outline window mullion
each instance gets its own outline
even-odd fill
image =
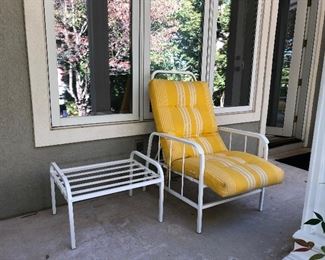
[[[139,106],[140,98],[140,91],[141,85],[140,78],[141,80],[140,73],[141,69],[139,69],[140,61],[140,35],[141,31],[140,26],[140,5],[139,1],[135,0],[131,0],[131,27],[132,34],[131,32],[132,42],[132,73],[133,89],[132,93],[133,103],[132,101],[133,107],[132,113],[139,121],[141,117],[140,114],[140,104]]]
[[[143,109],[144,113],[143,115],[144,119],[150,119],[152,118],[152,114],[150,111],[150,106],[148,88],[148,84],[150,80],[150,36],[151,24],[150,13],[151,1],[143,0],[142,3],[143,3],[142,24],[141,29],[143,30],[142,37],[142,43],[141,47],[143,51],[142,59],[143,77]]]

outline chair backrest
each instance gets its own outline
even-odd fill
[[[149,93],[156,127],[156,131],[170,134],[195,141],[201,145],[206,154],[209,154],[226,150],[227,149],[219,134],[209,89],[207,83],[196,81],[192,82],[164,80],[158,79],[152,79],[149,84]],[[169,142],[165,140],[161,142],[165,159],[170,157],[170,150],[172,150],[172,161],[182,158],[183,154],[183,145]],[[196,155],[192,148],[186,146],[185,151],[185,156],[187,157]]]

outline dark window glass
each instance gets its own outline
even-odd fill
[[[224,107],[245,106],[249,105],[250,100],[251,82],[254,51],[256,24],[258,4],[258,0],[218,0],[217,30],[216,53],[213,100],[215,106]]]

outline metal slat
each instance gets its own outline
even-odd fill
[[[125,164],[118,166],[106,168],[100,168],[90,171],[79,172],[68,174],[70,175],[66,175],[68,179],[75,177],[83,176],[86,175],[90,175],[96,173],[102,172],[111,171],[123,168],[126,168],[130,166],[131,165],[139,165],[135,163],[130,162],[132,163]]]
[[[114,166],[120,164],[126,164],[131,162],[135,162],[133,159],[133,161],[130,159],[124,159],[126,160],[113,161],[105,163],[101,163],[88,165],[76,167],[74,167],[62,169],[62,171],[65,175],[71,173],[80,172],[80,171],[96,169],[105,167]]]
[[[110,188],[125,185],[125,186],[130,185],[140,182],[153,179],[157,179],[160,177],[154,176],[143,177],[145,178],[136,179],[132,180],[132,184],[130,182],[129,180],[127,181],[111,184],[102,186],[98,186],[93,188],[83,189],[85,190],[80,190],[72,192],[72,195],[74,195],[91,192],[101,190]],[[127,188],[131,188],[131,186],[130,187]]]
[[[73,202],[76,202],[94,198],[107,195],[112,194],[119,192],[126,191],[130,189],[134,189],[138,188],[155,184],[159,183],[162,181],[158,178],[154,179],[143,182],[139,182],[131,185],[127,185],[120,187],[110,189],[106,189],[94,192],[84,194],[76,196],[73,197]]]
[[[256,190],[254,190],[250,192],[249,192],[239,195],[226,199],[222,199],[218,201],[213,202],[204,204],[203,207],[203,209],[206,209],[212,207],[229,202],[237,199],[246,197],[255,194],[260,193],[263,191],[260,189]]]
[[[194,182],[198,184],[199,182],[199,180],[187,175],[186,174],[185,172],[184,177],[184,178],[191,181],[192,182]],[[182,173],[176,171],[172,171],[172,173],[173,173],[181,177],[182,177]],[[162,163],[161,162],[161,166],[165,169],[168,169],[168,166],[166,164]],[[208,186],[204,185],[203,188],[204,186],[204,188]]]
[[[70,179],[69,182],[72,183],[84,181],[94,179],[106,177],[117,175],[125,173],[135,172],[136,171],[144,170],[147,168],[144,166],[136,168],[132,169],[129,169],[121,171],[111,172],[111,173],[95,175],[87,177],[80,178],[76,179]],[[131,166],[126,166],[129,167]],[[132,167],[134,167],[133,165]]]
[[[245,136],[245,141],[244,148],[244,152],[248,151],[247,150],[247,144],[248,138],[249,137]]]
[[[128,175],[124,175],[122,176],[108,179],[100,180],[101,181],[88,182],[80,184],[75,185],[71,185],[72,190],[73,189],[89,186],[95,185],[99,184],[104,183],[115,181],[121,180],[123,179],[130,178],[130,176]],[[132,174],[133,177],[136,177],[142,175],[146,175],[144,174],[149,173],[149,171],[144,171],[136,174]],[[123,173],[128,173],[128,171],[127,171]]]

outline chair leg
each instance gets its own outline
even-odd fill
[[[197,228],[196,232],[200,234],[202,231],[202,226],[203,210],[203,188],[200,184],[199,186],[198,199],[197,217]]]
[[[76,248],[76,246],[75,233],[74,220],[73,205],[71,201],[69,199],[68,204],[69,221],[70,228],[70,232],[71,248],[74,249]]]
[[[203,212],[202,207],[200,210],[198,207],[197,212],[197,228],[196,232],[200,234],[201,232],[202,234],[202,222]]]
[[[159,222],[163,222],[163,211],[164,195],[164,183],[162,183],[164,182],[160,183],[159,188],[159,194],[160,192],[159,197]]]
[[[262,188],[260,195],[259,206],[259,211],[263,212],[261,211],[263,211],[264,202],[265,192],[265,188]]]
[[[56,204],[55,189],[55,185],[54,180],[51,176],[50,178],[51,188],[51,193],[52,209],[52,214],[55,215],[56,213]]]

